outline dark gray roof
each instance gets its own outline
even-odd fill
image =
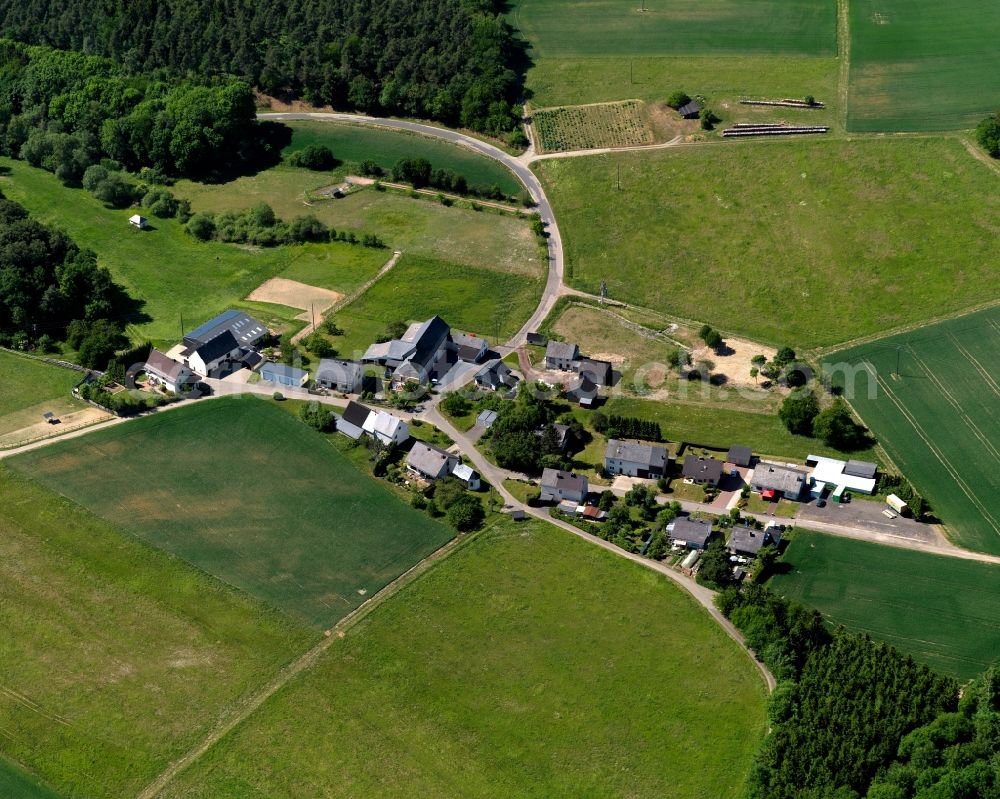
[[[844,474],[857,477],[869,479],[874,478],[877,471],[877,465],[874,463],[851,459],[847,461],[843,471]]]
[[[691,100],[686,104],[682,106],[678,109],[678,113],[683,117],[686,117],[700,113],[701,107],[699,103],[695,100]]]
[[[342,415],[343,420],[359,428],[363,427],[364,424],[371,412],[370,408],[354,401],[350,401],[346,407]]]
[[[184,336],[184,342],[190,346],[195,346],[209,342],[224,331],[229,331],[240,345],[251,345],[266,333],[266,327],[260,322],[242,311],[232,309],[222,313],[191,331]]]
[[[682,473],[684,477],[706,480],[717,481],[721,478],[723,466],[722,462],[710,457],[705,458],[694,455],[689,455],[685,457]]]
[[[545,346],[548,340],[547,337],[542,334],[535,332],[529,332],[527,335],[527,343],[531,345],[541,346]]]
[[[253,368],[260,364],[264,359],[260,353],[254,350],[250,350],[243,353],[242,362],[249,367]]]
[[[238,348],[238,344],[232,333],[227,329],[207,342],[196,347],[193,351],[197,353],[206,364],[216,360]]]
[[[549,341],[546,348],[545,357],[563,360],[574,360],[578,357],[579,351],[578,346],[572,343],[555,341]]]
[[[480,385],[487,385],[495,389],[502,385],[512,388],[518,384],[519,380],[513,373],[511,369],[501,361],[498,360],[486,365],[476,373],[474,380]]]
[[[749,466],[752,460],[752,451],[750,447],[738,445],[731,446],[727,455],[727,461],[738,466]]]
[[[435,315],[422,324],[413,342],[415,350],[411,360],[425,367],[427,366],[441,344],[450,335],[450,328],[439,316]]]
[[[585,375],[580,375],[572,380],[567,386],[566,390],[568,395],[579,397],[588,396],[596,396],[598,392],[598,385]]]
[[[609,439],[605,454],[605,460],[612,459],[640,464],[649,469],[664,470],[668,459],[668,454],[665,448],[637,442],[631,442],[614,439]]]
[[[610,385],[612,378],[613,368],[610,362],[586,358],[582,358],[579,362],[578,371],[600,385]]]
[[[585,477],[560,470],[546,468],[543,471],[541,482],[542,487],[554,488],[559,490],[580,491],[585,491],[587,487],[587,480]]]
[[[780,542],[781,534],[776,531],[774,535],[769,531],[763,531],[744,526],[738,526],[733,529],[727,545],[729,549],[740,554],[756,556],[760,548],[766,545],[776,545]]]
[[[685,518],[675,520],[671,536],[673,540],[683,541],[688,544],[703,548],[712,532],[712,524],[709,522]]]
[[[325,358],[320,361],[315,378],[319,382],[328,382],[336,384],[342,384],[355,385],[361,378],[363,367],[359,362]]]
[[[800,494],[807,478],[807,472],[777,464],[763,463],[758,463],[754,470],[752,481],[753,486],[758,489],[779,491],[796,496]]]

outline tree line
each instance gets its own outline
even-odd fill
[[[8,36],[22,41],[107,56],[134,72],[168,69],[177,74],[234,75],[272,95],[300,97],[313,104],[377,113],[422,117],[495,134],[514,130],[519,116],[514,109],[521,93],[524,49],[503,17],[501,0],[399,0],[375,5],[361,0],[236,0],[223,4],[207,0],[110,0],[96,5],[86,0],[0,0],[0,23]]]
[[[633,417],[623,416],[614,414],[606,415],[598,411],[593,414],[592,423],[596,431],[605,435],[609,438],[634,439],[656,442],[663,442],[662,431],[658,422]]]
[[[0,39],[0,152],[55,173],[66,185],[79,185],[87,168],[108,158],[112,167],[123,167],[134,172],[151,167],[157,174],[205,177],[277,157],[281,149],[269,134],[281,126],[261,126],[256,122],[254,94],[247,83],[231,78],[218,78],[208,83],[172,78],[167,73],[141,74],[101,57]]]
[[[135,312],[135,304],[113,280],[108,270],[98,265],[94,252],[80,249],[65,233],[30,218],[23,206],[0,195],[0,344],[19,349],[38,347],[44,350],[55,350],[57,341],[65,341],[78,352],[79,363],[90,368],[103,368],[118,348],[125,346],[124,320]]]

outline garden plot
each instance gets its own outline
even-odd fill
[[[547,153],[585,149],[610,148],[647,145],[655,143],[656,138],[644,103],[638,100],[543,109],[532,112],[532,126],[538,152]]]

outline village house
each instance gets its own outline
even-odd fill
[[[364,368],[362,364],[357,362],[337,359],[323,358],[317,368],[315,378],[316,384],[321,387],[344,393],[361,393],[364,389]]]
[[[224,363],[237,360],[241,355],[241,348],[232,334],[228,329],[205,343],[199,344],[195,347],[183,350],[181,354],[184,360],[184,365],[200,375],[207,376],[218,369]]]
[[[791,467],[772,463],[763,462],[756,464],[751,481],[751,489],[760,494],[763,499],[774,500],[783,498],[796,501],[801,499],[808,484],[808,476],[807,472]]]
[[[684,479],[698,485],[718,486],[723,472],[723,463],[711,457],[701,457],[694,455],[687,455],[684,460],[682,468],[682,475]]]
[[[362,357],[362,363],[375,363],[385,368],[389,373],[393,387],[399,387],[406,383],[415,382],[423,384],[435,381],[446,373],[450,367],[447,361],[447,352],[450,342],[450,327],[436,315],[423,322],[411,324],[401,338],[371,345]]]
[[[405,461],[407,469],[425,479],[431,481],[439,479],[450,474],[458,462],[458,457],[425,442],[417,441],[413,445]]]
[[[558,423],[553,424],[544,426],[536,430],[535,434],[544,440],[549,434],[547,429],[551,428],[552,442],[557,452],[562,453],[566,453],[569,443],[570,426]]]
[[[150,352],[144,367],[147,378],[147,384],[151,386],[163,386],[168,392],[179,393],[185,389],[188,383],[192,381],[193,375],[190,369],[154,348]]]
[[[375,439],[387,446],[401,444],[409,439],[408,425],[401,419],[387,412],[379,410],[373,410],[363,425],[363,430]]]
[[[477,386],[483,390],[509,392],[515,389],[519,383],[519,379],[506,364],[499,360],[487,364],[475,374],[474,379]]]
[[[556,341],[549,341],[546,348],[545,357],[545,365],[547,369],[566,371],[575,371],[575,367],[576,363],[579,359],[579,347],[575,344]]]
[[[452,331],[451,336],[451,340],[456,352],[458,359],[464,361],[472,363],[480,363],[485,357],[489,350],[488,342],[484,338],[468,334]]]
[[[665,448],[649,444],[609,439],[605,452],[604,469],[606,473],[614,475],[623,475],[647,479],[663,477],[666,472],[669,456]]]
[[[300,388],[308,382],[309,376],[305,370],[279,363],[270,362],[263,365],[260,369],[261,380],[279,385]]]
[[[468,465],[459,463],[452,469],[452,477],[460,481],[468,490],[477,491],[481,488],[481,482],[479,474]]]
[[[674,521],[670,533],[670,537],[673,542],[694,550],[701,550],[705,549],[712,534],[712,524],[706,521],[696,520],[685,517]]]
[[[762,531],[746,526],[738,526],[733,529],[726,547],[732,554],[751,558],[755,558],[762,547],[769,545],[776,547],[780,544],[782,535],[778,528],[772,527]]]
[[[570,501],[578,504],[583,504],[589,492],[587,477],[560,470],[545,468],[540,483],[540,502],[555,502]]]
[[[354,440],[359,440],[364,433],[364,427],[370,415],[374,412],[368,407],[351,400],[346,407],[342,414],[334,414],[337,420],[336,427],[337,431]]]
[[[613,379],[613,368],[610,362],[583,357],[576,361],[575,370],[582,376],[587,378],[599,386],[608,386],[612,385]]]

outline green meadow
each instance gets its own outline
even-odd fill
[[[42,413],[49,411],[59,414],[81,409],[85,407],[84,403],[72,397],[71,390],[84,377],[81,373],[8,352],[0,351],[0,436],[42,421]]]

